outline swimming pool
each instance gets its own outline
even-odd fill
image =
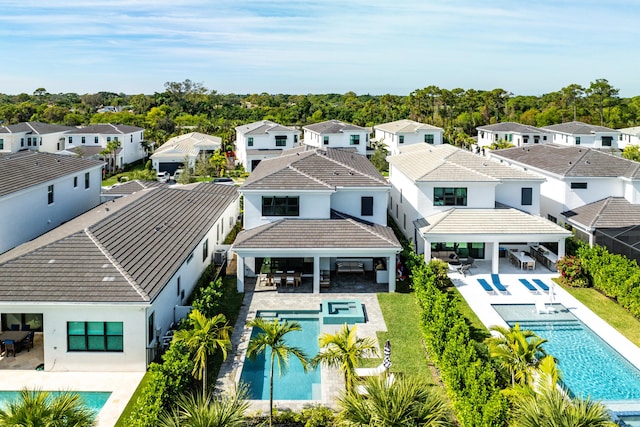
[[[562,381],[574,395],[584,398],[588,396],[596,400],[610,401],[633,400],[640,399],[640,371],[636,368],[565,308],[559,304],[554,304],[557,313],[549,314],[538,314],[534,305],[497,304],[492,306],[511,327],[519,322],[521,329],[531,330],[548,341],[544,346],[547,351],[559,360],[559,367],[563,374]]]
[[[311,370],[305,373],[299,360],[295,357],[291,357],[285,374],[280,377],[277,362],[274,368],[274,385],[273,396],[274,400],[321,400],[321,390],[320,369]],[[274,317],[298,322],[303,330],[288,333],[285,337],[286,344],[301,348],[308,357],[314,357],[319,352],[318,339],[320,331],[320,316],[319,311],[258,311],[257,316],[269,319]],[[269,362],[272,353],[268,350],[253,360],[245,359],[240,381],[248,386],[249,399],[258,400],[269,400]],[[255,327],[252,332],[252,338],[261,332]]]
[[[100,411],[111,395],[111,392],[97,392],[71,391],[71,392],[79,395],[84,404],[96,414]],[[21,392],[19,391],[0,391],[0,407],[4,408],[7,403],[14,400],[20,396]],[[49,393],[53,396],[63,393],[63,391],[50,391]]]

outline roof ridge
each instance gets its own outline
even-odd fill
[[[326,186],[329,188],[334,188],[334,187],[323,181],[304,172],[294,166],[295,161],[289,164],[284,168],[280,170],[290,169],[314,181],[318,183]]]
[[[357,218],[336,210],[332,210],[343,219],[349,222],[354,224],[363,230],[375,235],[385,241],[391,244],[395,243],[386,237],[379,233],[377,231],[375,226],[380,224],[370,223],[373,225],[367,225],[360,221]]]
[[[364,176],[368,177],[376,181],[380,182],[384,184],[388,184],[388,183],[384,178],[381,180],[374,176],[367,174],[348,165],[339,161],[328,156],[320,156],[320,155],[317,151],[321,149],[316,149],[316,156],[317,155],[321,157],[325,158],[350,170],[356,172],[361,175]],[[358,155],[362,156],[361,155],[357,153],[351,153]]]
[[[124,269],[122,266],[107,250],[98,240],[88,228],[85,228],[84,231],[87,236],[96,246],[109,261],[127,281],[136,292],[146,301],[150,301],[150,297]]]
[[[590,225],[592,228],[597,223],[606,208],[611,201],[613,197],[611,196],[610,196],[605,199],[604,200],[601,207],[597,212],[595,216]]]
[[[578,160],[572,163],[570,163],[570,167],[564,172],[564,176],[567,176],[569,172],[573,170],[584,158],[591,150],[592,149],[586,148],[583,153],[579,158]],[[582,148],[578,147],[578,152],[581,152]]]

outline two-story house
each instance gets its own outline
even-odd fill
[[[43,335],[44,351],[44,371],[121,371],[144,372],[157,353],[161,338],[172,325],[188,312],[187,301],[200,275],[213,260],[218,246],[235,224],[239,211],[239,195],[235,186],[202,183],[180,188],[154,187],[101,205],[75,219],[40,237],[0,256],[0,317],[3,330],[28,328]]]
[[[54,153],[65,149],[65,134],[75,128],[71,127],[37,122],[24,122],[13,125],[0,126],[0,154],[5,153],[13,153],[22,150],[28,150]]]
[[[566,146],[578,146],[601,149],[618,148],[618,143],[620,132],[603,126],[592,125],[577,121],[574,121],[565,123],[547,126],[541,128],[554,134],[550,141],[556,144]]]
[[[321,273],[334,274],[339,262],[359,260],[363,267],[362,273],[373,270],[373,259],[383,259],[388,271],[383,283],[388,283],[389,292],[395,290],[395,259],[401,248],[391,229],[386,226],[389,184],[365,157],[350,149],[322,149],[303,146],[283,152],[279,157],[263,160],[240,188],[244,203],[244,230],[237,237],[232,249],[237,255],[238,292],[244,292],[245,279],[256,277],[266,260],[284,270],[296,270],[304,276],[313,278],[313,292],[319,293]]]
[[[369,145],[369,137],[370,129],[343,122],[339,120],[330,120],[306,126],[303,127],[304,134],[303,139],[304,144],[318,148],[353,148],[360,154],[366,156]]]
[[[0,254],[44,233],[96,206],[100,203],[100,196],[103,162],[62,155],[30,151],[25,151],[0,156]]]
[[[65,134],[66,142],[64,149],[78,153],[83,157],[102,157],[110,163],[114,163],[114,159],[110,156],[104,156],[99,153],[105,150],[110,142],[116,142],[119,144],[115,154],[115,164],[110,164],[111,168],[123,168],[124,164],[129,164],[144,158],[146,154],[145,148],[142,143],[144,139],[144,129],[139,127],[119,124],[96,124],[67,131]]]
[[[513,122],[505,122],[488,125],[480,126],[476,128],[478,132],[478,146],[483,148],[500,141],[505,141],[517,147],[523,146],[527,146],[531,144],[541,144],[551,142],[553,134],[546,130],[532,126]]]
[[[263,120],[236,127],[236,161],[243,165],[247,172],[252,172],[261,161],[270,158],[278,156],[285,150],[296,147],[299,143],[300,131],[292,127],[284,126],[269,120]]]
[[[401,151],[403,147],[419,143],[424,143],[434,145],[439,145],[443,143],[443,136],[444,130],[438,127],[406,119],[380,124],[373,127],[375,141],[385,146],[390,154],[397,154]]]
[[[172,175],[178,169],[182,167],[187,167],[194,168],[198,156],[210,154],[222,147],[222,140],[220,137],[194,132],[174,137],[170,139],[157,149],[150,157],[154,169],[158,172],[167,172]]]
[[[578,235],[591,243],[599,243],[608,247],[614,252],[623,253],[635,259],[640,259],[640,252],[634,248],[640,241],[633,233],[629,234],[625,231],[640,225],[640,163],[628,160],[602,151],[579,146],[561,146],[554,144],[522,148],[513,148],[492,152],[490,156],[501,163],[519,167],[543,176],[545,180],[540,189],[541,199],[540,209],[542,214],[552,221],[573,227]]]
[[[631,127],[619,129],[618,130],[620,133],[618,141],[618,148],[623,149],[630,145],[640,146],[640,126],[634,126],[636,127]]]
[[[447,144],[436,146],[418,144],[404,148],[400,155],[389,156],[391,191],[389,213],[407,238],[413,242],[418,253],[424,253],[425,260],[430,260],[433,252],[454,251],[460,256],[492,261],[492,272],[498,273],[501,246],[521,247],[528,250],[528,244],[544,242],[556,249],[559,256],[564,256],[564,241],[571,233],[555,224],[538,216],[539,208],[540,187],[544,179],[538,175],[494,162]]]

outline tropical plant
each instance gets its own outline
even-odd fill
[[[209,356],[220,350],[224,359],[226,359],[227,351],[231,348],[230,335],[232,331],[232,327],[227,324],[226,316],[219,314],[209,319],[198,310],[194,308],[189,315],[189,324],[187,328],[176,331],[174,335],[173,341],[183,343],[189,350],[193,356],[195,363],[192,374],[197,379],[202,379],[202,385],[203,395],[207,394],[207,365]]]
[[[562,280],[568,285],[576,287],[583,287],[588,285],[588,281],[580,258],[573,256],[566,256],[559,259],[556,264],[558,272],[560,272]]]
[[[301,331],[302,328],[298,322],[285,320],[281,322],[277,319],[270,321],[258,317],[253,320],[247,322],[247,326],[257,328],[262,332],[251,338],[247,350],[247,357],[254,360],[257,355],[270,351],[269,365],[270,403],[269,422],[271,426],[273,422],[273,389],[274,369],[276,362],[278,367],[280,375],[284,375],[286,372],[290,356],[293,355],[300,361],[306,373],[308,366],[307,356],[301,349],[288,345],[284,337],[289,333],[295,331]]]
[[[449,408],[443,395],[431,387],[421,378],[409,376],[398,378],[390,384],[387,378],[374,376],[369,378],[363,386],[366,397],[354,392],[346,392],[337,400],[341,410],[339,417],[346,425],[353,426],[397,427],[412,426],[421,426],[430,427],[451,425],[449,414]]]
[[[194,427],[198,426],[207,427],[238,427],[245,426],[244,414],[248,408],[248,403],[245,399],[246,395],[246,388],[241,388],[236,393],[215,397],[210,394],[203,395],[199,393],[180,396],[176,402],[176,406],[169,411],[164,412],[160,417],[158,426],[163,427]]]
[[[338,368],[344,376],[345,385],[347,392],[352,390],[356,380],[355,370],[360,360],[368,354],[378,355],[376,342],[372,338],[366,337],[357,337],[357,325],[350,328],[346,322],[336,334],[322,334],[319,338],[320,351],[311,361],[313,368],[321,364],[330,367]]]
[[[9,401],[5,407],[0,407],[0,426],[27,427],[85,427],[95,425],[95,415],[93,411],[85,406],[77,393],[69,392],[64,392],[55,395],[47,391],[31,390],[23,389],[15,400]]]
[[[493,335],[486,340],[488,346],[490,356],[498,360],[500,366],[509,373],[511,380],[511,385],[521,384],[528,385],[533,383],[534,374],[537,369],[541,359],[546,356],[546,352],[542,346],[547,340],[540,337],[530,330],[521,330],[519,324],[511,328],[507,328],[500,326],[494,326],[490,328]]]

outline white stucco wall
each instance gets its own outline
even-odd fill
[[[320,148],[355,148],[359,154],[366,155],[366,151],[369,144],[368,132],[364,131],[345,131],[344,133],[330,134],[320,134],[306,130],[304,132],[304,138],[303,142],[308,145]],[[350,142],[351,135],[359,135],[360,139],[358,145],[351,145]],[[324,136],[329,136],[329,145],[324,145]]]
[[[371,222],[383,225],[387,225],[388,188],[371,188],[365,189],[355,188],[353,189],[343,188],[330,195],[330,203],[331,209]],[[361,199],[368,196],[373,197],[373,216],[361,216]]]
[[[395,133],[386,131],[379,129],[375,129],[375,138],[379,141],[383,141],[392,156],[393,155],[398,154],[403,147],[419,143],[425,143],[425,135],[429,134],[433,135],[434,139],[433,145],[441,145],[443,142],[443,135],[442,131],[437,129],[429,130],[420,130],[417,132]],[[404,136],[404,142],[400,144],[400,135]]]
[[[496,203],[497,202],[507,205],[534,215],[540,215],[540,181],[518,181],[516,182],[505,182],[497,186],[495,192]],[[532,188],[532,205],[522,205],[522,188]]]
[[[248,230],[267,223],[276,221],[284,217],[276,216],[262,216],[262,196],[275,196],[282,197],[286,196],[293,197],[299,197],[299,216],[294,218],[301,219],[305,218],[310,219],[325,219],[330,218],[331,200],[331,193],[334,191],[318,192],[298,192],[294,191],[280,192],[266,191],[262,193],[244,192],[244,228]]]

